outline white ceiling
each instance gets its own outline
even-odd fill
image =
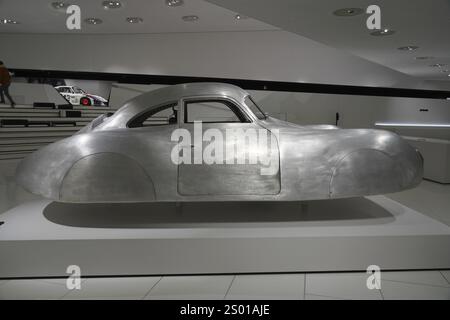
[[[450,81],[449,72],[443,74],[442,70],[450,70],[450,0],[313,0],[205,0],[231,10],[237,11],[280,28],[328,45],[344,50],[361,57],[413,76],[428,80],[443,80]],[[370,35],[366,25],[367,13],[352,17],[339,17],[332,14],[335,9],[354,7],[365,9],[372,4],[378,4],[381,8],[381,23],[383,28],[391,28],[397,32],[391,36],[375,37]],[[398,47],[409,45],[420,46],[418,50],[411,52],[397,50]],[[433,56],[432,60],[415,60],[415,56]],[[447,65],[441,69],[428,66],[437,63],[443,63]]]
[[[164,0],[119,0],[124,5],[118,9],[103,9],[102,0],[63,0],[63,2],[80,5],[82,19],[93,17],[103,19],[103,24],[93,25],[83,23],[80,31],[71,31],[66,28],[66,20],[68,16],[63,12],[56,11],[51,7],[51,3],[56,0],[0,0],[0,19],[14,19],[21,23],[16,25],[0,24],[0,33],[135,33],[158,33],[191,32],[243,31],[268,30],[277,30],[277,28],[250,18],[246,19],[236,20],[234,12],[201,0],[185,0],[183,6],[175,7],[168,7]],[[200,19],[195,22],[185,22],[180,18],[186,15],[197,15]],[[143,23],[137,24],[126,23],[126,17],[137,17],[143,18]]]
[[[102,19],[103,23],[99,25],[90,25],[83,23],[81,31],[68,31],[65,26],[67,15],[51,8],[50,3],[55,0],[0,0],[0,19],[17,19],[21,24],[13,25],[0,24],[0,33],[163,33],[196,32],[286,30],[342,50],[409,75],[428,80],[441,80],[450,81],[450,77],[438,68],[428,66],[440,62],[448,65],[441,69],[450,69],[450,0],[276,0],[184,0],[184,5],[179,7],[168,7],[163,0],[120,0],[123,4],[123,8],[106,10],[101,6],[102,0],[65,0],[82,8],[82,18],[95,17]],[[338,17],[331,14],[334,10],[347,7],[357,7],[365,9],[369,4],[378,4],[382,10],[382,26],[394,29],[396,33],[392,36],[372,37],[365,25],[367,14],[351,17]],[[131,16],[139,16],[145,20],[140,24],[129,24],[124,19]],[[397,47],[408,45],[420,46],[418,50],[412,52],[398,51]],[[195,22],[185,22],[180,18],[185,15],[196,15],[201,18]],[[240,20],[235,20],[236,11],[251,18]],[[433,56],[432,60],[414,60],[415,56]]]

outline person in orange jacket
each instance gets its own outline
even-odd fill
[[[11,107],[15,107],[15,103],[9,93],[9,87],[11,83],[11,78],[10,74],[8,70],[4,65],[2,61],[0,61],[0,96],[1,100],[0,102],[4,104],[5,102],[4,95],[7,95],[6,96],[10,102]]]

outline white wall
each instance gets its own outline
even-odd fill
[[[149,91],[157,89],[165,85],[145,85],[133,84],[113,83],[112,86],[109,104],[110,108],[117,109],[124,105],[127,100],[131,99],[136,96]]]
[[[404,74],[300,36],[283,31],[260,31],[254,32],[175,33],[161,34],[94,35],[28,34],[0,34],[0,43],[5,44],[2,48],[2,58],[10,68],[18,68],[129,73],[240,78],[281,81],[412,88],[433,88],[432,84],[421,81]]]
[[[375,128],[375,122],[408,123],[426,123],[430,124],[441,123],[450,124],[450,100],[384,97],[306,93],[273,92],[263,91],[251,91],[251,93],[264,110],[283,119],[284,114],[288,121],[300,124],[335,124],[335,116],[338,111],[340,116],[339,126],[343,128]],[[390,128],[394,131],[402,135],[436,138],[450,140],[450,129],[424,128]],[[420,109],[428,109],[428,112],[421,112]]]
[[[220,77],[285,81],[410,88],[444,89],[448,86],[440,81],[425,82],[303,37],[282,31],[261,31],[257,32],[228,32],[112,35],[0,34],[0,42],[8,45],[2,47],[2,58],[10,67],[40,69],[174,75]],[[261,92],[255,94],[262,105],[271,113],[297,123],[334,123],[335,112],[339,112],[341,116],[341,125],[345,127],[371,127],[375,121],[424,121],[446,123],[448,119],[449,101],[433,100],[298,93]],[[118,108],[123,101],[132,97],[136,93],[115,89],[111,97],[111,105]],[[429,109],[429,113],[419,113],[418,109],[425,106]],[[433,130],[426,134],[448,135],[443,133]]]
[[[20,82],[13,82],[11,85],[9,90],[12,97],[17,104],[25,104],[30,105],[36,102],[52,102],[56,104],[67,104],[67,102],[51,85],[45,84],[24,83]]]
[[[287,113],[289,121],[305,124],[327,123],[333,124],[335,120],[335,113],[340,112],[340,124],[345,127],[372,127],[375,122],[432,123],[450,123],[450,101],[446,100],[409,98],[379,97],[352,95],[277,92],[265,91],[251,91],[252,95],[268,112],[277,113]],[[420,109],[428,109],[428,112],[420,112]]]

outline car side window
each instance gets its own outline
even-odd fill
[[[184,123],[192,123],[195,121],[200,121],[204,123],[223,123],[244,122],[248,121],[236,105],[230,101],[217,99],[210,99],[206,100],[190,100],[185,102],[184,117]]]
[[[177,103],[175,102],[155,108],[154,108],[137,116],[128,123],[129,128],[143,127],[154,126],[166,125],[177,124],[178,120],[178,112],[175,107],[176,107]]]

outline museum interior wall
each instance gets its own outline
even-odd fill
[[[0,40],[12,44],[3,49],[2,56],[11,68],[60,70],[165,75],[197,76],[336,84],[446,90],[450,89],[446,81],[424,81],[295,34],[282,31],[257,31],[253,32],[226,32],[108,35],[0,34]],[[340,114],[340,127],[373,127],[376,122],[395,122],[444,123],[448,121],[448,101],[443,100],[356,96],[324,94],[269,92],[261,92],[254,95],[268,112],[299,124],[335,123],[336,111]],[[78,80],[67,80],[68,85],[74,84],[105,96],[110,87],[110,82],[94,82]],[[116,88],[112,89],[111,106],[116,109],[126,100],[141,92]],[[448,130],[408,129],[408,134],[436,138],[449,138]],[[30,58],[29,51],[43,53]],[[429,110],[421,113],[420,108]],[[229,60],[230,55],[237,58]],[[68,43],[71,49],[67,50]]]
[[[12,96],[15,102],[18,104],[32,105],[35,102],[52,102],[56,104],[61,104],[68,103],[64,99],[51,85],[47,84],[25,83],[20,78],[18,83],[15,78],[13,83],[11,84],[12,92]]]
[[[428,89],[442,88],[439,83],[423,81],[394,70],[300,36],[282,31],[258,31],[256,32],[226,32],[106,35],[8,34],[0,34],[0,41],[11,44],[2,49],[2,56],[11,68],[82,71],[141,74],[215,77],[333,84]],[[30,58],[29,52],[41,53]]]
[[[11,68],[167,75],[196,76],[370,86],[424,89],[442,89],[442,83],[422,81],[390,69],[301,37],[280,31],[265,32],[238,32],[149,35],[15,35],[1,34],[0,41],[13,43],[14,49],[5,48],[4,59]],[[301,270],[327,271],[331,270],[363,270],[369,261],[357,259],[334,259],[332,255],[324,254],[331,263],[311,259],[321,246],[333,254],[333,247],[319,239],[334,237],[350,256],[358,257],[366,252],[355,253],[354,248],[369,247],[385,256],[381,262],[393,269],[442,267],[447,265],[448,228],[440,225],[423,215],[383,197],[373,198],[385,206],[379,216],[373,216],[369,209],[367,217],[342,216],[351,223],[337,221],[335,212],[327,211],[321,216],[307,208],[300,218],[315,216],[313,221],[306,221],[306,227],[296,228],[305,221],[271,221],[279,228],[267,235],[265,229],[234,227],[224,228],[225,236],[217,232],[217,238],[263,239],[255,249],[233,240],[223,249],[237,256],[232,261],[244,261],[250,251],[265,253],[269,247],[274,253],[291,251],[288,266],[303,264]],[[0,159],[0,213],[18,217],[27,202],[45,204],[49,201],[27,192],[17,184],[14,177],[17,165],[22,158],[42,146],[72,135],[101,114],[114,111],[135,96],[162,87],[158,84],[140,85],[105,81],[62,79],[67,86],[74,86],[108,98],[109,105],[89,108],[78,105],[69,110],[78,113],[77,117],[67,116],[66,110],[53,108],[44,110],[33,108],[34,102],[49,102],[57,105],[68,103],[50,84],[32,83],[16,78],[11,88],[12,95],[22,105],[19,109],[2,108],[0,114],[23,112],[21,116],[33,121],[65,122],[63,126],[26,127],[1,129],[3,134],[12,141],[1,146]],[[257,103],[272,116],[298,124],[336,124],[336,114],[339,114],[338,126],[342,128],[381,128],[395,131],[401,135],[449,141],[449,129],[385,127],[376,126],[378,122],[434,124],[450,122],[449,100],[329,94],[248,90]],[[188,254],[199,244],[192,245],[182,239],[181,253],[191,257],[185,265],[166,261],[144,271],[145,264],[130,273],[142,274],[146,272],[176,274],[189,272],[220,273],[229,272],[218,259],[208,259],[207,263],[202,263],[198,256]],[[71,234],[67,225],[42,220],[49,229],[40,235],[44,237],[56,231],[57,239],[100,239],[112,236],[102,221],[94,236],[90,215],[96,207],[83,206],[82,215],[88,219],[78,219],[74,213],[80,208],[67,206],[62,210],[56,206],[57,211],[70,211],[65,217],[74,217],[91,227],[83,235]],[[425,177],[449,183],[450,175],[441,151],[419,143],[418,147],[425,159]],[[122,247],[110,242],[109,247],[126,253],[147,252],[149,256],[161,252],[164,259],[168,243],[138,239],[139,247]],[[284,269],[277,263],[284,260],[269,257],[248,269],[230,265],[234,272],[290,271],[299,270],[291,267]],[[90,271],[92,275],[124,274],[130,270],[127,262],[140,259],[133,257],[109,264],[111,270],[100,264]],[[292,238],[288,244],[280,243],[282,250],[270,245],[271,241],[285,237],[285,227],[298,236]],[[388,244],[403,235],[400,255]],[[53,269],[41,269],[38,275],[54,275],[63,269],[55,265]],[[194,206],[189,213],[200,214],[202,219],[211,216],[208,211]],[[64,256],[64,241],[56,241],[56,257]],[[212,245],[208,240],[199,252],[203,253],[220,245],[220,240]],[[36,228],[33,221],[27,224],[32,238],[43,225]],[[96,251],[109,253],[115,262],[116,252],[94,245]],[[136,232],[142,225],[119,236],[118,243]],[[422,252],[429,252],[434,249],[433,259],[422,262]],[[249,218],[246,214],[232,208],[235,217]],[[272,212],[266,208],[271,216],[280,216],[277,207]],[[308,222],[317,223],[316,228],[308,231]],[[28,53],[32,49],[40,54],[30,58]],[[82,224],[75,224],[71,230],[80,231]],[[178,208],[173,209],[173,217],[180,217]],[[415,223],[424,229],[415,234]],[[194,270],[198,263],[208,268]],[[183,228],[186,224],[180,223],[174,230]],[[376,237],[376,245],[367,235]],[[341,210],[352,213],[348,206]],[[43,255],[54,256],[53,250]],[[22,253],[20,246],[12,249]],[[369,229],[361,228],[365,223],[369,225]],[[440,241],[443,233],[447,242]],[[358,241],[359,237],[364,240],[364,246]],[[73,250],[82,255],[84,250]],[[123,220],[118,218],[116,228]],[[53,205],[47,215],[55,210]],[[96,261],[88,255],[88,261]],[[174,237],[169,233],[163,237]],[[38,252],[42,246],[32,250]],[[413,249],[419,246],[423,251]],[[293,217],[280,215],[286,219]]]
[[[253,32],[226,32],[112,35],[0,34],[0,41],[11,44],[2,48],[2,59],[12,68],[46,70],[57,70],[213,77],[335,84],[423,89],[446,89],[448,85],[438,81],[423,81],[301,36],[282,31],[257,31]],[[251,91],[256,100],[270,115],[299,124],[335,124],[336,113],[340,113],[338,126],[345,128],[374,128],[376,122],[396,122],[445,123],[450,122],[449,100],[424,99],[288,92]],[[110,97],[110,109],[117,109],[127,100],[146,91],[160,87],[156,85],[117,84],[104,81],[74,80],[65,79],[67,85],[79,86],[88,91]],[[65,103],[59,94],[49,86],[25,83],[23,79],[16,78],[11,88],[12,95],[21,103],[46,102]],[[13,161],[2,166],[2,194],[9,194],[9,200],[2,201],[0,212],[31,196],[13,184],[15,165]],[[442,139],[450,139],[449,129],[425,128],[388,128],[403,135]],[[67,134],[82,127],[90,118],[77,120],[77,126],[64,129]],[[108,109],[98,109],[98,114],[104,113]],[[40,53],[32,56],[28,52]],[[425,108],[427,112],[418,111]]]
[[[363,96],[355,95],[327,94],[292,92],[281,92],[252,90],[251,92],[257,102],[262,106],[265,111],[278,118],[303,125],[312,124],[335,124],[336,118],[336,113],[339,113],[339,126],[345,128],[372,128],[377,123],[383,122],[392,123],[420,123],[425,124],[446,123],[450,122],[450,100],[390,97]],[[65,80],[67,85],[79,86],[89,92],[94,92],[106,97],[110,97],[110,108],[115,109],[120,108],[126,101],[142,93],[162,87],[164,85],[145,85],[113,83],[107,81],[73,80]],[[12,86],[12,94],[17,103],[30,104],[37,102],[53,102],[57,104],[65,103],[64,99],[49,85],[14,82]],[[426,128],[407,129],[403,128],[401,132],[406,131],[411,135],[446,139],[450,139],[450,133],[448,129]]]

